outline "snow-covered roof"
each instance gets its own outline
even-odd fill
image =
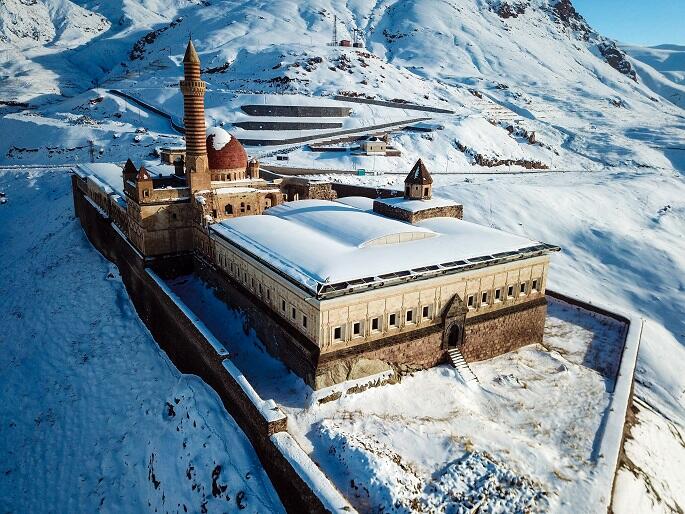
[[[338,198],[334,201],[365,211],[373,212],[373,204],[374,200],[370,198],[358,196],[351,196],[349,197]]]
[[[418,227],[380,216],[371,216],[366,212],[350,206],[325,200],[304,200],[285,203],[266,210],[267,215],[276,216],[299,225],[308,229],[316,231],[344,244],[359,247],[372,246],[410,240],[424,239],[438,235],[427,229]]]
[[[414,225],[391,219],[337,202],[318,200],[304,200],[283,204],[267,210],[267,215],[242,217],[225,220],[210,227],[213,234],[239,248],[281,274],[291,281],[322,298],[356,288],[365,289],[390,285],[409,276],[452,273],[496,263],[503,260],[546,253],[557,248],[519,236],[453,218],[436,218]]]
[[[206,134],[207,138],[213,135],[212,143],[214,150],[219,151],[221,150],[231,141],[232,137],[226,130],[220,127],[207,127]]]
[[[110,187],[119,195],[124,196],[123,187],[123,167],[114,163],[82,163],[77,166],[82,175],[94,177],[103,182]]]
[[[380,199],[376,200],[376,201],[412,212],[418,212],[429,209],[443,207],[458,206],[459,204],[453,200],[434,196],[432,199],[406,199],[403,197]]]
[[[146,163],[144,166],[152,178],[159,178],[172,176],[176,176],[176,169],[174,165],[157,163]]]

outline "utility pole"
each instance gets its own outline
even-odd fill
[[[337,15],[334,15],[333,33],[332,46],[337,46],[338,42],[337,33]]]
[[[354,28],[352,29],[354,38],[354,43],[355,45],[359,43],[361,34],[362,34],[362,30],[357,28]]]
[[[95,162],[95,148],[93,139],[88,141],[89,145],[89,150],[90,162],[93,163]]]

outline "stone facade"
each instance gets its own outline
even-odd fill
[[[330,182],[305,179],[297,177],[287,177],[282,180],[280,187],[284,195],[286,201],[293,201],[309,199],[334,200],[338,197]]]
[[[486,360],[515,350],[523,346],[542,342],[547,309],[547,303],[544,296],[538,300],[491,315],[486,315],[469,319],[466,323],[463,344],[458,347],[467,362]]]

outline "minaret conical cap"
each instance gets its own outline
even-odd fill
[[[183,61],[185,63],[201,63],[198,55],[191,40],[189,40]]]

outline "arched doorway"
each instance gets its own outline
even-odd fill
[[[448,348],[455,348],[461,345],[463,341],[461,336],[462,334],[462,330],[459,324],[455,323],[450,328],[448,339]]]

